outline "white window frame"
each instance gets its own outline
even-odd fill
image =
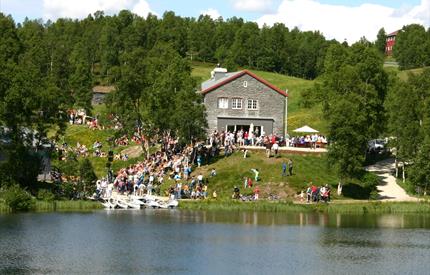
[[[231,103],[232,109],[242,109],[243,103],[243,99],[241,98],[232,98],[232,105]]]
[[[252,110],[258,110],[258,100],[252,99],[248,99],[247,102],[247,109]]]
[[[243,87],[245,87],[246,88],[248,84],[247,81],[243,81]]]
[[[226,97],[219,97],[217,102],[219,110],[220,109],[228,109],[228,98]]]

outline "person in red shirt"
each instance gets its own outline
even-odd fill
[[[272,145],[276,143],[276,136],[274,135],[272,135],[271,139],[271,143]]]
[[[254,199],[257,200],[259,199],[259,193],[260,191],[258,186],[257,185],[253,191],[254,193]]]

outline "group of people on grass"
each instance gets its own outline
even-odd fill
[[[199,146],[201,145],[181,147],[177,140],[170,138],[164,139],[162,149],[151,155],[145,160],[119,170],[114,180],[114,186],[119,193],[124,194],[133,194],[141,196],[145,194],[151,195],[168,195],[173,199],[203,199],[208,197],[208,189],[209,177],[215,177],[217,173],[213,168],[208,177],[204,177],[201,173],[196,176],[191,174],[194,165],[199,166],[209,161],[211,153],[205,146]],[[167,178],[171,185],[166,189],[164,194],[161,191],[161,186]]]
[[[326,203],[330,201],[331,197],[331,189],[327,183],[325,186],[317,186],[311,183],[308,187],[306,191],[306,199],[307,203],[311,203],[312,202],[317,203],[321,201]],[[303,190],[302,193],[303,195]]]

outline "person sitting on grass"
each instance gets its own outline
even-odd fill
[[[234,199],[239,199],[240,197],[240,189],[236,186],[234,186],[234,190],[232,191],[234,191],[232,197]]]
[[[210,175],[212,177],[216,176],[217,174],[216,169],[214,168],[212,168]]]
[[[212,194],[213,199],[217,199],[217,193],[215,189]]]

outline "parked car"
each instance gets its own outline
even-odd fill
[[[371,152],[380,152],[384,150],[385,149],[386,141],[382,139],[373,139],[375,140],[370,140],[368,143],[368,150]]]

